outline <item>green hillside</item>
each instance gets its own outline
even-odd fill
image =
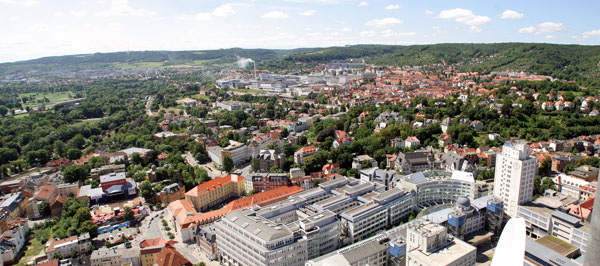
[[[420,65],[438,63],[460,64],[461,70],[478,71],[484,73],[499,70],[523,70],[552,76],[558,78],[582,81],[598,85],[599,76],[600,46],[592,46],[522,43],[499,43],[495,44],[445,44],[400,46],[372,45],[361,45],[341,47],[333,47],[297,53],[266,62],[260,66],[273,69],[296,68],[334,61],[346,61],[350,59],[363,59],[368,63],[383,65]]]
[[[148,68],[155,67],[163,67],[180,64],[185,64],[215,66],[221,66],[231,64],[237,61],[238,57],[251,58],[258,62],[266,60],[271,60],[297,52],[306,51],[307,49],[284,50],[252,49],[231,48],[231,49],[188,51],[139,51],[85,54],[75,55],[45,57],[31,60],[0,64],[0,74],[8,74],[27,71],[45,71],[65,69],[75,70],[92,69]]]

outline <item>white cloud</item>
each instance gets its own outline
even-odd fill
[[[387,29],[389,30],[382,31],[381,33],[383,37],[403,37],[410,36],[414,36],[417,34],[414,32],[395,32],[391,30]]]
[[[22,3],[22,5],[27,7],[36,6],[39,2],[35,0],[24,0],[20,2]]]
[[[224,4],[214,9],[212,13],[214,16],[223,17],[232,16],[236,14],[236,13],[231,4]]]
[[[400,19],[389,17],[390,18],[376,19],[372,20],[365,23],[367,24],[364,25],[375,27],[384,27],[396,24],[402,24],[404,21]]]
[[[70,10],[69,13],[71,16],[78,17],[83,17],[87,15],[88,14],[86,10]]]
[[[391,4],[385,7],[386,10],[393,10],[400,9],[401,7],[401,5],[397,4]]]
[[[316,14],[316,10],[307,10],[302,12],[301,11],[300,15],[305,16],[311,16]]]
[[[430,15],[434,14],[434,12],[430,10],[425,10],[425,14]]]
[[[359,35],[364,38],[365,37],[372,37],[376,36],[376,32],[371,30],[372,31],[368,31],[364,30],[366,31],[361,31]]]
[[[528,27],[525,27],[518,30],[519,33],[534,34],[550,33],[555,32],[560,32],[565,31],[568,29],[561,23],[549,22],[545,22],[539,24]]]
[[[155,12],[150,10],[142,9],[136,9],[130,6],[128,0],[111,0],[110,3],[109,9],[98,13],[98,15],[106,17],[111,16],[151,16],[155,14]]]
[[[40,23],[30,25],[27,29],[31,32],[46,32],[50,30],[52,28],[46,24]]]
[[[591,30],[593,31],[584,32],[583,35],[585,36],[596,35],[600,35],[600,30]]]
[[[59,17],[60,17],[64,16],[64,12],[60,11],[56,11],[55,13],[54,11],[54,16]],[[1,1],[3,0],[0,0]]]
[[[369,5],[368,2],[364,1],[360,2],[358,6],[361,7],[368,6]]]
[[[524,14],[513,10],[507,9],[502,13],[498,16],[502,19],[519,19],[524,17]]]
[[[27,7],[31,7],[36,6],[39,2],[40,1],[34,0],[21,0],[17,1],[13,0],[0,0],[0,4],[20,4],[23,6]]]
[[[438,17],[444,19],[453,19],[460,23],[471,26],[475,25],[479,25],[488,23],[492,20],[489,17],[476,15],[471,10],[459,8],[454,9],[446,10],[441,11]]]
[[[191,20],[204,21],[208,21],[212,19],[212,15],[210,13],[206,12],[200,12],[194,15],[181,15],[177,16],[178,19],[183,20]]]
[[[447,31],[438,26],[434,26],[434,27],[431,28],[438,33],[444,33]]]
[[[288,18],[288,14],[285,13],[280,11],[270,11],[262,16],[261,18],[266,19],[286,19]]]
[[[479,33],[483,31],[482,30],[480,27],[474,25],[473,24],[470,28],[469,32]]]
[[[553,39],[555,37],[551,35],[547,35],[543,38],[549,39]]]
[[[340,30],[343,32],[349,32],[352,30],[350,28],[346,27],[345,27]]]

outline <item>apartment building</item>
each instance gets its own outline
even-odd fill
[[[304,164],[304,162],[314,154],[318,152],[320,150],[316,147],[314,146],[305,146],[300,149],[294,153],[294,161],[295,163],[300,165]]]
[[[503,147],[501,154],[497,155],[495,171],[494,186],[494,195],[502,199],[504,203],[506,213],[511,217],[517,217],[518,209],[518,205],[526,203],[531,201],[533,193],[533,186],[534,176],[537,170],[537,158],[530,156],[529,148],[523,142],[511,143],[506,142]]]
[[[250,193],[250,191],[260,192],[269,191],[269,190],[284,186],[288,186],[290,183],[286,173],[255,173],[251,174],[245,178],[245,187],[246,193]]]
[[[223,202],[234,197],[239,197],[245,193],[245,186],[244,177],[234,174],[223,177],[219,177],[203,183],[197,186],[185,193],[185,199],[193,203],[194,208],[198,211],[204,211],[211,207]]]

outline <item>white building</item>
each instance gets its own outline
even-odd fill
[[[497,155],[495,171],[494,188],[494,195],[498,197],[504,201],[505,210],[508,215],[512,217],[517,217],[518,205],[531,201],[533,192],[534,180],[537,164],[537,159],[530,156],[529,150],[525,143],[506,143],[503,147],[501,154]]]
[[[295,238],[293,232],[286,226],[276,223],[255,215],[251,209],[235,210],[228,214],[216,223],[217,233],[217,245],[222,255],[222,265],[303,265],[308,258],[307,253],[307,240],[300,238]]]
[[[425,220],[420,222],[409,225],[407,231],[407,247],[406,266],[449,265],[475,265],[476,259],[476,248],[461,240],[448,235],[446,227]]]

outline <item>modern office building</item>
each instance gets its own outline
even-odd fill
[[[494,184],[494,195],[503,200],[505,211],[510,217],[517,217],[518,209],[518,205],[530,202],[532,198],[534,177],[537,166],[537,158],[530,156],[529,148],[523,143],[519,142],[513,143],[506,142],[502,149],[502,153],[497,156],[496,162]]]
[[[451,265],[475,265],[476,259],[476,248],[466,243],[461,240],[448,235],[446,227],[425,220],[420,222],[409,225],[407,231],[407,247],[406,266]]]
[[[474,199],[478,190],[478,185],[475,181],[472,173],[457,171],[450,172],[442,171],[429,171],[425,172],[419,172],[404,176],[399,176],[392,181],[392,186],[408,190],[414,190],[416,193],[416,204],[419,206],[431,205],[454,202],[458,197],[466,197],[470,199]]]
[[[256,215],[254,211],[250,209],[245,209],[231,212],[216,223],[217,233],[217,245],[221,253],[222,259],[221,263],[225,265],[303,265],[308,258],[307,247],[307,241],[300,237],[296,237],[288,227],[278,223],[275,223]]]

